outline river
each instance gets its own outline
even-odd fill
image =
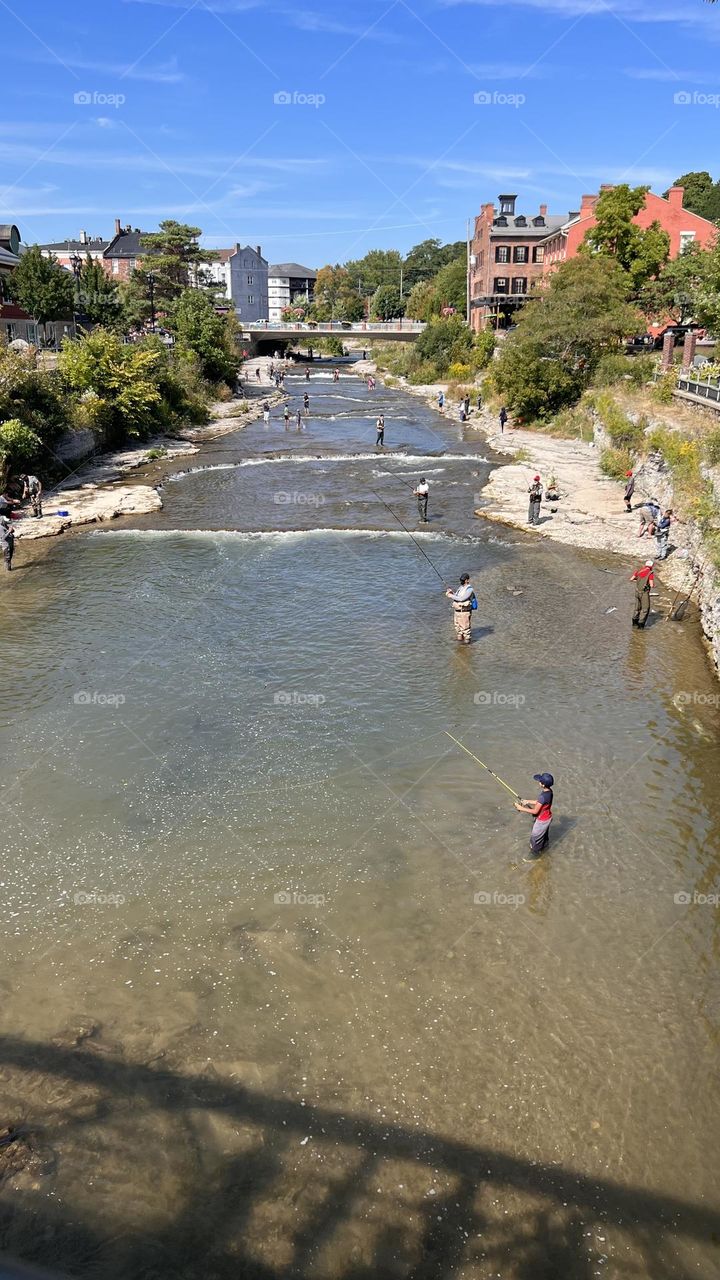
[[[0,706],[4,835],[0,1062],[5,1122],[25,1125],[16,1166],[0,1183],[0,1248],[68,1275],[116,1280],[440,1278],[524,1280],[718,1275],[717,1108],[720,763],[718,689],[694,627],[655,620],[643,634],[630,630],[631,589],[621,562],[485,524],[472,515],[493,460],[476,434],[396,390],[369,391],[346,365],[338,385],[319,364],[310,380],[287,378],[293,412],[309,389],[310,415],[302,432],[278,416],[216,441],[167,471],[160,515],[57,540],[46,556],[21,546],[5,595]],[[533,773],[554,773],[556,814],[550,854],[535,866],[523,863],[529,825],[500,787],[446,737],[447,729],[522,794],[534,796]],[[417,537],[444,579],[470,571],[480,601],[471,647],[457,647],[440,581],[392,515],[418,530],[412,487],[423,474],[431,485],[430,524]],[[374,421],[385,410],[386,452],[374,451]]]

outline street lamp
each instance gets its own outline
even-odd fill
[[[149,293],[149,298],[151,310],[151,330],[154,334],[156,330],[155,295],[155,285],[156,281],[155,276],[152,272],[148,272],[147,277]]]
[[[69,262],[74,276],[75,284],[75,289],[73,313],[73,322],[76,327],[81,317],[80,303],[81,301],[80,286],[80,276],[82,265],[82,258],[76,253],[70,256]]]

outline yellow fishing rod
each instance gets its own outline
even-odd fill
[[[449,738],[472,758],[477,763],[484,769],[503,787],[518,800],[522,799],[520,795],[515,791],[492,770],[449,732],[444,731]]]

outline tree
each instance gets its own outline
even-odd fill
[[[187,288],[179,297],[172,310],[169,327],[175,335],[180,354],[192,351],[198,358],[202,375],[209,381],[234,383],[238,364],[226,318],[218,314],[209,297],[197,289]]]
[[[38,245],[34,245],[21,256],[18,265],[11,276],[10,289],[14,300],[44,328],[49,321],[72,316],[74,296],[74,280],[71,274],[58,265],[56,259],[44,257]]]
[[[639,304],[650,321],[671,319],[677,323],[684,323],[694,318],[700,294],[708,281],[711,255],[695,242],[691,242],[677,258],[666,263],[658,277],[647,284],[639,296]]]
[[[709,171],[691,171],[676,179],[673,186],[684,188],[683,207],[688,210],[704,217],[712,216],[706,211],[712,198],[715,185]],[[663,194],[667,197],[668,191]]]
[[[427,239],[412,248],[407,254],[404,264],[404,281],[408,288],[414,287],[418,282],[429,281],[445,266],[450,262],[466,253],[466,247],[463,241],[442,245],[439,239]]]
[[[633,220],[642,208],[649,188],[645,186],[630,188],[627,183],[602,190],[595,208],[595,224],[587,233],[581,247],[583,251],[614,259],[629,275],[636,292],[657,275],[669,256],[670,242],[667,234],[655,220],[647,230],[639,227]]]
[[[96,420],[106,423],[110,438],[120,439],[124,434],[142,437],[160,423],[161,397],[156,381],[156,374],[161,361],[160,352],[132,344],[124,344],[118,334],[99,328],[74,341],[65,340],[58,361],[58,368],[65,383],[72,391],[81,393],[83,400],[94,402]]]
[[[695,298],[695,317],[698,322],[707,327],[716,337],[720,332],[720,237],[718,237],[712,249],[706,252],[703,262],[703,275]]]
[[[429,281],[420,280],[413,286],[407,301],[405,313],[411,319],[427,322],[434,315],[438,315],[440,310],[437,294],[434,284]]]
[[[467,363],[473,348],[473,337],[459,314],[447,317],[436,317],[430,320],[426,328],[419,336],[415,344],[415,354],[420,361],[427,361],[435,365],[441,376],[452,363]]]
[[[313,310],[313,316],[317,321],[340,320],[353,321],[361,319],[364,314],[364,303],[357,293],[350,275],[344,267],[327,265],[318,272],[315,287]]]
[[[464,316],[466,311],[467,287],[467,266],[465,256],[456,258],[441,269],[434,279],[433,284],[440,308],[451,307]]]
[[[370,307],[370,314],[373,319],[388,320],[403,316],[405,309],[404,304],[400,297],[399,287],[392,285],[380,285],[373,295]]]
[[[76,288],[76,304],[78,312],[82,313],[91,324],[99,324],[113,327],[122,321],[122,303],[116,283],[103,272],[102,265],[88,254],[81,266]]]
[[[141,245],[148,253],[149,257],[135,274],[146,282],[144,286],[147,293],[147,274],[151,271],[155,279],[155,295],[157,309],[166,311],[187,287],[194,282],[201,286],[206,281],[201,268],[214,260],[216,255],[201,248],[198,241],[202,229],[170,219],[162,221],[158,232],[144,234],[141,238]]]
[[[505,340],[501,354],[494,364],[494,378],[497,388],[517,412],[528,417],[546,417],[576,399],[587,385],[602,354],[617,349],[620,340],[642,328],[642,316],[628,301],[633,283],[617,262],[609,262],[605,256],[584,254],[563,263],[552,275],[549,287],[518,312],[516,331]]]
[[[361,259],[347,262],[344,266],[360,296],[370,298],[380,286],[393,285],[399,289],[402,269],[402,258],[398,250],[385,250],[375,249],[370,251]]]

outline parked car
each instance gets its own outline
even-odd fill
[[[668,333],[672,334],[676,342],[683,340],[688,333],[694,332],[699,339],[705,336],[705,329],[697,323],[688,323],[686,324],[671,324],[667,325],[655,336],[654,343],[654,348],[658,350],[662,349],[664,338]]]

